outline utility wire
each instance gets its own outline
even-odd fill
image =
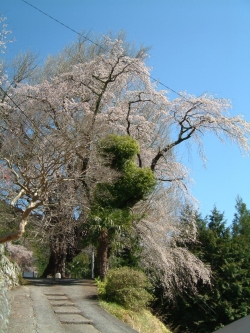
[[[86,40],[104,50],[103,46],[95,42],[86,36],[75,30],[69,26],[55,18],[25,0],[20,0],[22,1],[31,7],[40,12],[44,15],[48,17],[73,32],[82,37]],[[2,91],[12,102],[19,110],[29,121],[42,135],[44,137],[46,137],[39,127],[37,127],[33,120],[30,119],[25,113],[15,102],[7,93],[7,92],[2,89],[2,87],[0,87]],[[177,95],[185,99],[186,99],[184,96],[179,93],[162,82],[158,80],[151,76],[152,75],[147,74],[147,76],[151,79]],[[54,146],[52,142],[48,140],[53,146]],[[134,65],[132,61],[130,65]],[[192,104],[194,104],[188,100],[186,100]],[[28,126],[27,122],[26,123]]]
[[[82,37],[84,37],[84,39],[101,48],[102,49],[104,49],[105,48],[101,45],[95,42],[86,36],[75,30],[57,19],[48,14],[35,6],[31,4],[28,1],[24,0],[20,0],[22,1],[28,5],[32,7],[36,10],[47,16],[51,19],[55,21],[71,31]],[[171,88],[162,82],[148,74],[147,75],[148,77],[162,86],[171,91],[177,95],[183,98],[185,98],[184,96],[179,93],[175,90]]]
[[[82,37],[86,40],[104,50],[105,48],[101,45],[95,42],[86,36],[75,30],[62,22],[43,11],[35,6],[31,4],[28,1],[24,0],[20,0],[22,1],[28,5],[32,7],[36,10],[40,12],[51,19],[60,24],[71,31]],[[186,98],[181,94],[175,90],[165,84],[159,80],[155,78],[149,74],[146,74],[150,79],[159,84],[170,91],[184,99],[188,102],[193,105],[193,103]],[[133,64],[133,62],[130,63]]]
[[[86,38],[85,39],[99,47],[103,48],[104,49],[102,46],[96,43],[90,39],[79,32],[70,27],[62,22],[53,17],[40,9],[35,6],[24,0],[20,0],[24,2],[38,11],[47,16],[51,19],[55,21],[68,29],[82,37]]]
[[[73,32],[82,37],[86,40],[104,50],[105,48],[101,45],[95,42],[86,36],[77,31],[60,21],[43,11],[25,0],[20,0],[22,1],[31,7],[40,12],[44,15],[48,17]],[[2,87],[0,87],[2,91],[12,102],[19,110],[28,120],[41,134],[43,137],[47,137],[46,136],[41,130],[34,122],[34,121],[30,119],[20,107],[15,102],[8,94],[7,92],[2,89]],[[147,74],[148,77],[152,80],[156,82],[177,95],[185,99],[190,103],[193,104],[192,102],[187,99],[182,95],[162,82],[158,80],[151,76],[152,75]],[[53,146],[55,148],[53,143],[47,138],[47,139]],[[132,60],[131,65],[135,65]],[[25,123],[28,125],[26,121]]]

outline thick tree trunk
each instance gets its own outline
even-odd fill
[[[98,240],[97,255],[97,273],[100,277],[102,281],[104,280],[108,270],[108,250],[109,248],[108,235],[107,231],[102,231],[100,236]]]
[[[55,277],[56,272],[61,274],[61,278],[65,278],[66,272],[65,273],[66,264],[67,250],[63,240],[62,243],[57,239],[57,240],[53,239],[52,241],[51,239],[50,252],[50,256],[48,264],[43,273],[41,277],[45,279],[48,275],[54,277]]]

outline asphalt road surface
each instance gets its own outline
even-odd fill
[[[28,279],[28,284],[9,291],[9,295],[11,302],[11,312],[8,333],[103,333],[133,333],[137,332],[102,309],[98,303],[96,293],[96,288],[91,280],[67,279],[63,280],[57,279]]]

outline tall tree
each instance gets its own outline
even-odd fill
[[[115,171],[118,175],[114,181],[106,183],[99,183],[95,189],[93,207],[91,207],[91,226],[95,225],[95,232],[97,226],[97,238],[98,242],[97,251],[99,274],[102,280],[105,278],[108,267],[108,250],[111,245],[111,241],[117,231],[120,233],[124,232],[131,225],[133,217],[129,210],[141,200],[146,199],[148,195],[152,192],[156,185],[156,181],[153,173],[150,168],[142,168],[136,165],[134,161],[136,155],[140,153],[139,146],[135,139],[128,136],[109,135],[106,139],[101,140],[99,149],[102,155],[104,155],[106,165]]]
[[[250,240],[250,210],[248,210],[246,205],[243,201],[241,197],[238,196],[236,200],[236,204],[235,209],[236,207],[236,212],[234,216],[232,227],[233,236],[235,237],[240,236],[243,238],[248,241]]]
[[[50,149],[70,152],[82,162],[81,170],[75,170],[78,178],[82,177],[86,186],[90,186],[91,173],[90,162],[93,155],[93,144],[98,138],[110,133],[127,134],[136,139],[140,143],[141,151],[138,155],[138,162],[140,166],[150,166],[157,179],[168,182],[176,186],[181,185],[186,174],[185,170],[181,164],[167,158],[175,146],[187,140],[196,141],[201,148],[203,134],[211,131],[220,138],[227,137],[237,143],[244,151],[249,149],[247,139],[250,129],[250,125],[239,116],[230,118],[224,115],[230,104],[227,100],[217,99],[212,96],[204,95],[197,98],[184,94],[172,101],[168,99],[164,92],[156,90],[150,81],[149,73],[142,60],[137,58],[133,59],[125,55],[120,41],[112,42],[109,38],[106,42],[107,48],[106,53],[96,57],[93,61],[75,66],[72,71],[53,78],[51,82],[45,81],[36,86],[20,85],[9,99],[5,111],[10,119],[2,119],[7,130],[3,134],[3,142],[7,142],[13,133],[33,142],[33,136],[36,135],[40,141],[50,140]],[[13,172],[16,161],[12,161],[5,167]],[[15,117],[22,117],[21,127]],[[2,151],[3,158],[10,157]],[[16,158],[21,158],[17,151]],[[72,167],[76,168],[76,164],[72,163]],[[28,125],[23,124],[29,119]]]
[[[169,302],[166,298],[164,305],[163,312],[168,314],[168,321],[174,323],[172,324],[186,332],[192,332],[207,333],[212,332],[219,328],[245,316],[250,313],[249,289],[249,280],[250,266],[249,261],[250,251],[249,242],[242,242],[238,236],[232,237],[229,226],[228,228],[224,219],[224,214],[219,212],[215,206],[210,215],[206,219],[202,219],[200,215],[196,216],[198,231],[198,241],[195,245],[191,245],[190,250],[204,262],[210,265],[212,272],[211,286],[205,285],[199,280],[197,294],[181,293],[177,296],[176,304]],[[158,302],[158,309],[161,307]],[[180,321],[180,315],[183,320]]]
[[[136,162],[139,168],[149,167],[154,174],[160,194],[162,182],[168,186],[165,193],[177,193],[181,188],[186,198],[187,192],[187,172],[184,165],[174,159],[174,149],[180,144],[188,140],[193,144],[198,144],[201,152],[203,135],[210,131],[221,139],[229,138],[245,151],[249,150],[248,140],[250,125],[239,116],[231,117],[227,114],[230,104],[229,100],[215,98],[207,94],[197,97],[182,93],[177,99],[170,101],[165,91],[159,91],[150,79],[150,74],[142,56],[134,57],[128,56],[121,40],[112,40],[106,37],[103,51],[87,62],[76,64],[66,73],[51,77],[35,85],[19,84],[6,97],[5,102],[1,107],[1,160],[5,175],[2,180],[3,192],[6,199],[11,198],[13,202],[22,205],[24,213],[18,233],[0,238],[0,242],[22,237],[29,214],[40,206],[42,213],[49,207],[49,199],[57,191],[59,184],[68,183],[82,191],[83,202],[80,208],[82,214],[88,215],[97,185],[113,178],[114,170],[107,171],[99,161],[97,143],[108,134],[127,135],[136,140],[140,147]],[[193,256],[188,256],[189,252],[175,245],[171,265],[185,264],[184,258],[191,259],[179,274],[178,283],[182,285],[180,276],[189,276],[184,271],[190,272],[190,281],[196,282],[201,275],[207,280],[207,270],[198,268],[202,263]],[[152,221],[157,221],[157,212],[161,219],[159,226],[162,236],[162,244],[168,248],[171,231],[164,230],[164,222],[169,216],[164,208],[164,203],[152,195],[145,204],[154,208],[149,216]],[[155,258],[160,250],[157,242],[158,233],[154,233],[156,238],[148,242],[149,234],[153,229],[148,217],[137,229],[143,239],[143,243],[153,246]],[[143,210],[145,205],[139,202],[134,209]],[[161,255],[162,262],[167,267],[169,262]],[[180,258],[175,253],[181,253]],[[9,178],[7,185],[6,174]]]

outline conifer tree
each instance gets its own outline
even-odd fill
[[[199,281],[198,292],[195,296],[189,293],[181,294],[177,297],[176,304],[166,301],[165,305],[164,312],[168,314],[168,322],[172,322],[176,326],[186,332],[198,333],[210,333],[231,322],[250,314],[250,245],[246,235],[247,232],[249,212],[246,206],[241,199],[237,198],[236,207],[237,212],[234,219],[232,233],[230,227],[226,225],[224,214],[214,207],[210,215],[203,219],[198,213],[196,217],[198,234],[198,241],[194,246],[193,244],[188,248],[205,263],[210,265],[212,272],[211,286],[205,285]]]

